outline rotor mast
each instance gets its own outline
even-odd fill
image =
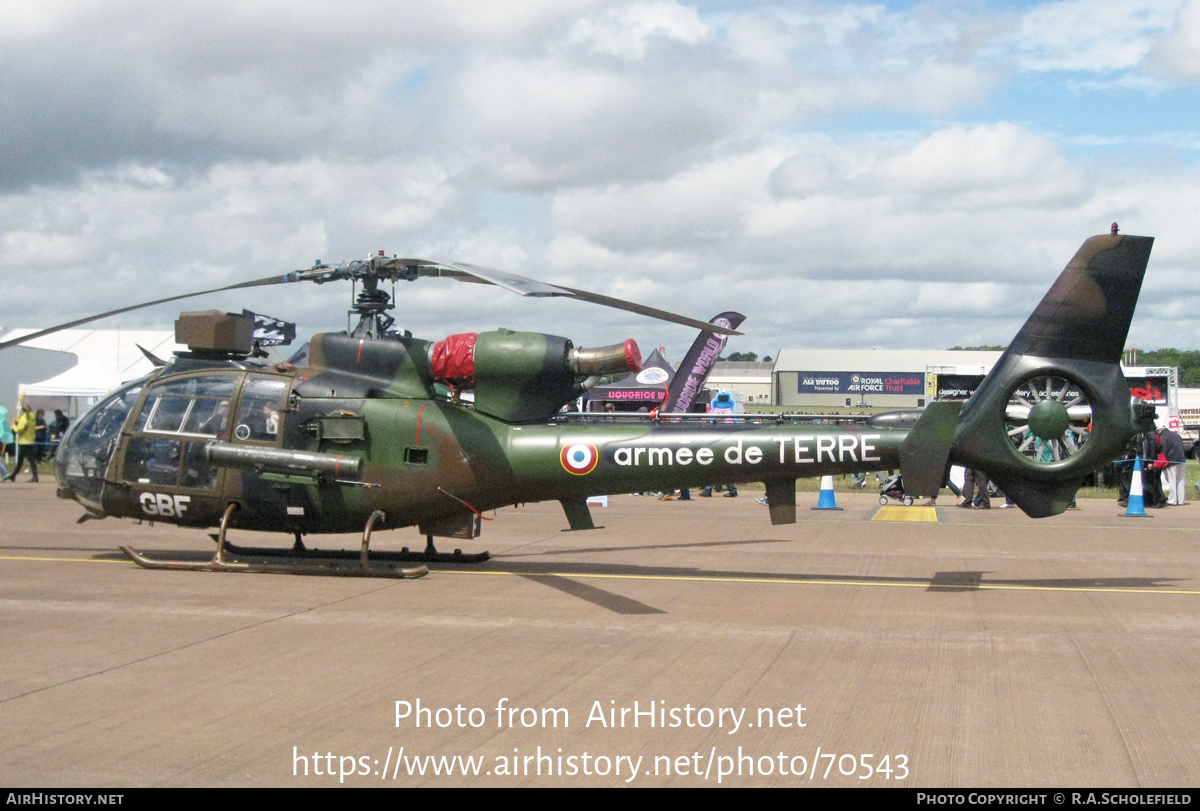
[[[351,308],[348,312],[347,332],[351,337],[377,339],[388,336],[390,329],[395,322],[395,318],[386,312],[394,306],[394,281],[392,295],[378,289],[380,278],[372,273],[361,276],[362,289],[357,292]],[[360,317],[356,326],[350,328],[350,319],[355,313]]]

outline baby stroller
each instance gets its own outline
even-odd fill
[[[904,506],[911,506],[914,502],[913,497],[906,495],[903,489],[903,484],[901,475],[898,472],[885,478],[880,484],[880,493],[879,502],[882,506],[888,504],[889,498],[901,501]]]

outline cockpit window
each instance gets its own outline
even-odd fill
[[[135,405],[145,383],[144,379],[127,384],[91,409],[72,426],[60,447],[56,457],[60,483],[68,485],[79,502],[99,508],[103,481],[124,424],[130,412]]]
[[[209,440],[227,438],[231,400],[241,374],[224,374],[171,379],[152,386],[147,392],[125,454],[121,477],[127,482],[208,489],[216,488],[218,469],[205,458],[204,447]]]
[[[229,404],[227,399],[199,398],[192,402],[182,426],[183,433],[193,433],[207,435],[216,435],[224,433],[227,420]]]
[[[126,480],[146,484],[152,484],[178,486],[182,442],[175,440],[148,435],[133,438],[128,446],[124,467]]]
[[[178,432],[193,403],[189,398],[160,396],[156,397],[150,412],[149,422],[146,426],[146,430],[164,432]]]
[[[154,387],[156,393],[190,397],[198,395],[229,398],[232,396],[238,377],[237,375],[210,375],[171,380]]]
[[[236,439],[244,441],[254,441],[275,442],[278,436],[280,417],[279,413],[286,384],[283,379],[251,376],[246,383],[239,406],[234,435]]]
[[[184,434],[209,437],[217,437],[226,434],[230,399],[236,382],[236,376],[207,376],[168,381],[151,388],[134,428],[136,432],[163,434]]]

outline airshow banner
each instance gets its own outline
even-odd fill
[[[981,384],[985,377],[984,375],[938,374],[936,378],[936,390],[935,399],[940,400],[967,400]]]
[[[1167,376],[1146,376],[1148,377],[1127,378],[1132,396],[1136,397],[1154,405],[1167,405],[1168,401],[1169,380]]]
[[[689,411],[700,393],[711,370],[726,345],[728,336],[705,331],[699,334],[678,368],[667,400],[660,409],[660,413],[685,413]],[[745,319],[744,315],[734,312],[724,312],[709,320],[711,324],[730,329],[737,329]]]
[[[984,375],[963,375],[948,374],[936,376],[936,400],[964,400],[969,398],[983,381]],[[1154,405],[1167,405],[1168,380],[1167,376],[1151,376],[1149,377],[1127,377],[1131,395]],[[1071,385],[1061,397],[1066,402],[1081,397],[1082,393],[1076,385]],[[1024,387],[1014,393],[1028,400],[1032,394]],[[1056,398],[1059,393],[1055,391]]]
[[[924,396],[925,373],[903,372],[799,372],[798,377],[798,394],[853,394],[862,395],[875,394]]]

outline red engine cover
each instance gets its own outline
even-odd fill
[[[472,389],[475,385],[474,349],[478,333],[466,333],[448,336],[445,340],[434,345],[431,361],[432,370],[435,381],[449,384],[461,389]]]
[[[642,359],[639,347],[633,339],[627,339],[624,343],[624,347],[625,357],[630,371],[635,373],[642,370],[641,361]]]

